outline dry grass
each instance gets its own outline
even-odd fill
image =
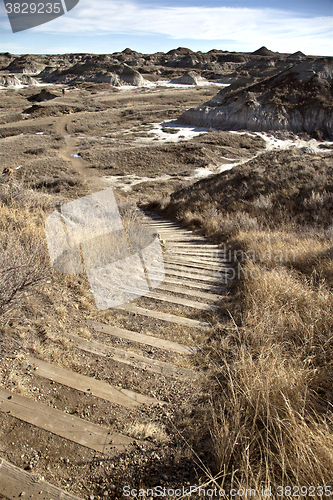
[[[212,440],[207,453],[212,463],[207,481],[225,487],[254,488],[258,489],[271,487],[275,499],[277,486],[305,486],[330,484],[333,478],[333,404],[332,387],[333,365],[333,279],[332,205],[332,159],[312,158],[294,152],[266,153],[260,158],[172,194],[170,203],[153,202],[154,208],[224,245],[229,258],[235,269],[237,289],[233,284],[233,300],[224,306],[231,319],[229,326],[216,325],[214,333],[203,354],[212,367],[210,382],[205,386],[210,399],[201,422],[203,437],[209,432]]]
[[[9,183],[1,186],[0,196],[3,203],[0,209],[0,267],[1,271],[0,280],[0,315],[8,313],[22,298],[34,288],[39,286],[47,281],[51,275],[46,246],[42,236],[43,204],[44,199],[42,197],[39,203],[33,193],[24,192],[23,187],[13,183]],[[33,207],[35,212],[30,212]]]
[[[50,350],[54,359],[61,359],[62,345],[57,349],[56,343],[62,331],[70,330],[74,333],[83,323],[83,310],[90,310],[94,305],[87,279],[83,276],[63,275],[52,269],[47,247],[44,223],[50,212],[65,201],[62,197],[34,191],[24,186],[23,182],[19,182],[3,175],[0,179],[0,329],[0,350],[3,354],[16,350],[22,352],[27,349],[46,355],[46,351]],[[48,341],[48,334],[53,336],[52,347]]]
[[[159,424],[155,422],[149,422],[147,423],[132,423],[127,425],[124,430],[125,434],[137,439],[141,440],[150,439],[156,442],[161,443],[166,443],[169,439],[164,428]]]
[[[329,484],[333,472],[332,394],[331,390],[333,350],[333,294],[322,282],[318,287],[302,276],[283,268],[267,270],[256,265],[257,279],[248,278],[243,282],[242,296],[243,302],[241,310],[235,311],[241,326],[226,334],[226,338],[216,345],[218,357],[214,370],[216,385],[211,394],[210,426],[214,444],[215,473],[223,472],[223,480],[230,484],[231,480],[241,488],[286,485],[309,486],[313,484]],[[247,262],[244,270],[250,274],[255,265]]]

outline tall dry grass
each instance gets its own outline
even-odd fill
[[[244,488],[270,486],[276,489],[280,485],[310,486],[314,484],[329,484],[333,476],[332,378],[333,372],[333,295],[323,282],[316,285],[309,279],[283,268],[268,270],[251,262],[244,265],[244,272],[251,276],[256,266],[256,278],[248,277],[242,284],[241,296],[242,306],[235,305],[233,312],[239,326],[233,331],[224,335],[231,338],[215,343],[218,359],[214,371],[216,383],[211,393],[210,428],[214,446],[214,473],[223,473],[224,482]]]
[[[209,396],[202,424],[202,435],[211,434],[211,445],[206,452],[212,463],[207,483],[215,483],[225,488],[256,488],[256,497],[262,497],[261,488],[271,487],[272,497],[279,498],[277,486],[305,486],[333,485],[333,307],[332,170],[331,159],[313,159],[294,153],[281,152],[264,155],[253,162],[198,183],[173,195],[166,207],[155,201],[150,207],[209,237],[224,248],[235,270],[235,279],[230,289],[232,297],[224,307],[231,324],[217,326],[208,348],[213,368],[206,389]],[[302,497],[310,498],[309,490]]]

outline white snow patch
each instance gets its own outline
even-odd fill
[[[150,90],[153,92],[157,92],[161,90],[166,87],[169,89],[179,89],[196,88],[206,86],[212,86],[212,85],[220,87],[227,87],[231,84],[225,84],[217,82],[211,82],[209,81],[203,82],[197,85],[191,85],[172,83],[169,81],[159,80],[154,82],[145,81],[145,83],[140,86],[124,85],[116,88],[120,91],[139,90]]]
[[[251,131],[247,132],[229,131],[232,133],[242,135],[246,134],[251,135],[256,135],[262,138],[266,142],[266,147],[265,151],[282,150],[286,150],[292,148],[301,149],[302,151],[316,154],[319,153],[327,153],[333,151],[329,149],[321,148],[320,145],[324,144],[329,146],[333,145],[333,141],[319,141],[315,139],[305,140],[300,138],[296,135],[291,139],[280,139],[271,134],[264,132],[257,132]]]
[[[191,139],[203,133],[205,133],[210,129],[205,128],[190,126],[186,126],[180,125],[175,121],[167,121],[169,122],[158,123],[152,124],[153,128],[148,132],[150,136],[146,137],[141,137],[136,139],[136,142],[144,142],[148,143],[153,142],[178,142]],[[167,129],[173,129],[169,131],[168,133]]]
[[[157,181],[163,181],[168,180],[172,177],[166,174],[162,176],[158,177],[148,178],[150,177],[140,177],[134,174],[130,174],[125,176],[104,176],[103,178],[111,188],[119,188],[126,192],[131,191],[132,187],[138,184],[146,182]]]

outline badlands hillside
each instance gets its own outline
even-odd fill
[[[293,66],[300,60],[306,57],[300,53],[290,55],[275,53],[263,47],[252,54],[231,52],[219,50],[212,50],[206,53],[196,52],[181,47],[166,53],[160,52],[153,54],[142,54],[128,48],[121,52],[101,55],[89,54],[35,55],[22,55],[18,56],[8,53],[0,53],[0,85],[10,86],[21,84],[45,83],[64,84],[76,84],[83,82],[108,83],[115,86],[130,85],[144,85],[147,81],[168,80],[183,76],[189,71],[200,77],[210,81],[223,81],[228,84],[240,76],[244,77],[264,76],[271,75]],[[185,78],[178,83],[192,83]]]
[[[305,132],[329,137],[333,137],[333,58],[319,58],[303,61],[286,69],[280,67],[279,73],[266,71],[266,75],[257,82],[255,78],[247,77],[239,79],[229,87],[220,91],[214,98],[198,108],[188,110],[179,119],[179,123],[207,127],[214,127],[225,130],[235,130],[244,129],[256,131],[281,130],[288,130],[296,133]],[[276,68],[274,61],[270,61],[271,67]]]

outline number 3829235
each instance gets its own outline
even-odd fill
[[[36,3],[30,2],[28,3],[6,3],[5,5],[7,14],[13,14],[61,14],[61,3]]]

